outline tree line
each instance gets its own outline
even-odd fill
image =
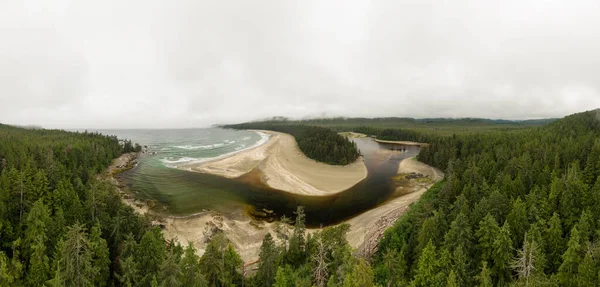
[[[525,132],[503,132],[445,137],[432,140],[430,146],[422,149],[419,160],[447,171],[445,180],[428,191],[391,229],[387,230],[373,262],[376,282],[390,286],[597,286],[600,273],[600,124],[599,110],[572,115],[543,127],[533,128]]]
[[[101,178],[100,173],[104,172],[113,159],[125,152],[139,150],[139,145],[121,144],[117,138],[94,133],[78,133],[55,130],[25,129],[0,124],[0,286],[210,286],[236,286],[241,282],[239,270],[242,261],[230,245],[221,237],[215,235],[204,257],[198,257],[193,245],[183,247],[171,241],[165,241],[159,227],[152,227],[148,219],[135,213],[133,209],[123,203],[119,193],[112,184]],[[218,273],[218,278],[210,277]],[[218,257],[218,263],[212,262]]]
[[[242,129],[255,129],[270,130],[290,134],[295,138],[299,148],[306,156],[317,161],[335,165],[346,165],[356,161],[360,154],[356,144],[332,130],[327,128],[315,126],[310,126],[299,124],[286,124],[286,122],[252,122],[241,124],[224,126],[225,128]]]
[[[298,208],[294,222],[284,217],[277,225],[275,237],[268,233],[263,239],[257,271],[244,269],[244,263],[225,235],[219,232],[211,237],[201,257],[193,244],[184,247],[172,240],[165,240],[159,227],[152,227],[149,218],[136,214],[132,208],[124,204],[116,188],[101,176],[113,158],[131,150],[135,145],[119,143],[117,138],[94,133],[77,133],[54,130],[29,130],[0,125],[0,286],[308,286],[368,286],[373,283],[373,272],[365,262],[354,258],[345,236],[348,229],[347,225],[330,228],[306,236],[305,215],[302,208]]]

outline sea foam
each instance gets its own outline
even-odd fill
[[[161,159],[165,166],[173,168],[179,168],[180,166],[192,164],[197,164],[218,159],[227,157],[253,148],[261,145],[265,143],[269,140],[270,136],[268,134],[261,132],[256,132],[261,138],[257,142],[250,146],[243,144],[239,147],[238,147],[233,151],[229,153],[222,154],[218,156],[209,158],[201,158],[183,157],[176,159],[174,159],[171,157]],[[173,147],[190,150],[197,149],[209,149],[205,147],[211,146],[213,149],[215,145],[196,146],[188,145],[184,145],[180,146],[175,146]],[[215,144],[223,146],[226,142],[228,146],[229,145],[233,144],[237,141],[233,140],[226,140],[221,144]]]

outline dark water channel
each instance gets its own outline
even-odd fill
[[[293,213],[298,205],[304,206],[307,217],[307,225],[315,227],[321,225],[325,226],[341,222],[401,195],[394,192],[395,188],[392,177],[396,175],[399,162],[403,159],[418,155],[419,147],[394,145],[378,143],[369,138],[354,139],[365,159],[368,175],[365,179],[346,191],[330,196],[305,196],[291,194],[270,188],[260,182],[260,171],[254,171],[238,179],[229,179],[212,175],[185,171],[152,164],[145,164],[145,159],[142,157],[138,166],[131,170],[122,174],[121,178],[138,198],[152,200],[168,214],[185,216],[208,210],[215,210],[233,216],[243,215],[242,211],[254,210],[260,213],[265,210],[274,212],[274,216],[279,217],[284,214],[293,218]],[[400,151],[390,152],[391,148]]]

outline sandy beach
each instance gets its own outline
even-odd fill
[[[264,235],[271,233],[273,237],[277,239],[274,229],[274,223],[258,222],[242,216],[237,219],[228,218],[213,212],[208,212],[203,214],[187,218],[180,218],[170,217],[164,218],[162,223],[165,227],[163,232],[166,238],[176,238],[181,244],[185,245],[192,241],[198,249],[199,255],[203,253],[207,241],[215,230],[220,230],[225,234],[245,262],[257,260]],[[417,161],[412,157],[399,162],[399,174],[416,172],[421,173],[433,180],[425,182],[411,181],[402,187],[407,190],[407,194],[392,200],[359,215],[347,221],[350,226],[347,238],[351,246],[362,256],[369,256],[375,249],[379,240],[386,229],[394,224],[399,217],[435,183],[443,178],[443,172]],[[306,232],[315,232],[319,229],[310,229]]]
[[[212,174],[232,178],[237,178],[257,168],[263,173],[262,182],[275,189],[297,194],[315,196],[324,196],[334,194],[348,189],[367,177],[367,170],[362,157],[352,164],[342,166],[330,165],[307,158],[300,150],[293,136],[288,134],[270,131],[257,131],[270,135],[269,141],[261,145],[217,160],[196,164],[183,165],[180,168],[192,171]]]
[[[269,232],[277,239],[274,229],[274,224],[251,219],[241,211],[233,216],[225,216],[213,211],[208,211],[187,217],[164,216],[154,211],[147,202],[136,199],[122,189],[123,188],[112,175],[112,173],[107,173],[108,178],[121,192],[123,201],[134,209],[139,214],[149,216],[154,219],[153,224],[162,225],[165,238],[176,240],[185,246],[190,243],[194,243],[199,255],[203,254],[208,241],[215,232],[223,232],[246,263],[258,259],[263,237]],[[443,178],[443,172],[411,158],[400,161],[398,168],[398,174],[421,173],[431,180],[425,181],[413,180],[405,181],[402,185],[404,195],[396,198],[346,221],[350,226],[347,238],[350,244],[360,256],[368,256],[376,250],[377,244],[386,229],[394,224],[401,215],[408,210],[410,204],[414,202],[436,182]],[[135,158],[129,153],[114,161],[113,167],[131,164]],[[270,141],[264,145],[255,148],[251,155],[261,154],[261,148],[271,148],[275,141]],[[257,165],[263,163],[259,161],[258,163],[249,164],[246,168]],[[316,232],[318,229],[310,229],[306,232]],[[246,169],[242,169],[242,174]]]

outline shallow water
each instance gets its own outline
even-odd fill
[[[213,175],[190,172],[169,167],[174,163],[186,161],[203,160],[209,157],[214,157],[250,147],[261,140],[261,136],[254,132],[217,129],[191,129],[183,130],[101,131],[104,133],[115,134],[120,138],[129,138],[149,147],[150,151],[157,151],[156,155],[143,155],[139,158],[140,164],[120,176],[137,198],[154,200],[161,208],[165,208],[165,213],[179,216],[193,214],[206,210],[215,210],[232,216],[240,214],[240,210],[272,210],[278,217],[282,215],[292,216],[298,204],[304,206],[307,217],[307,225],[314,226],[335,224],[350,218],[399,196],[394,193],[395,188],[392,177],[396,174],[399,162],[403,159],[417,155],[420,148],[413,146],[402,146],[376,143],[370,138],[353,139],[363,155],[368,172],[367,178],[348,190],[331,196],[309,196],[295,195],[270,188],[260,182],[261,172],[256,170],[238,179],[229,179]],[[380,153],[381,148],[385,150],[402,148],[407,150],[401,153]]]

